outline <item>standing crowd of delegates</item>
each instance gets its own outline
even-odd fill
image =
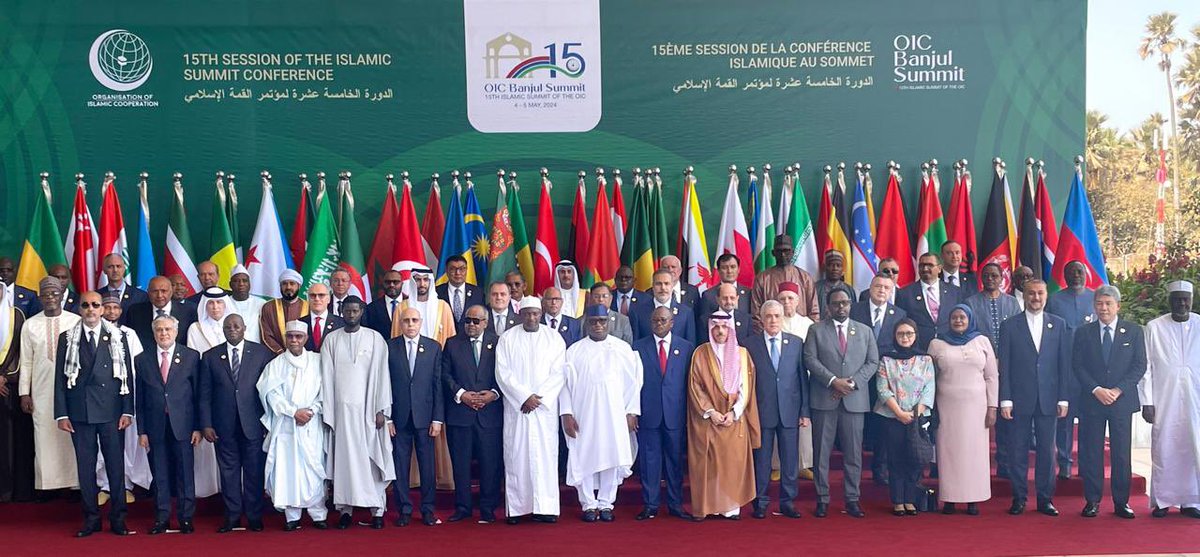
[[[985,265],[977,277],[960,269],[962,250],[954,241],[918,258],[919,281],[896,291],[899,265],[888,259],[862,293],[845,284],[841,254],[827,253],[819,281],[793,265],[790,237],[775,239],[776,266],[759,273],[750,289],[737,283],[740,261],[728,253],[717,260],[719,282],[703,292],[683,282],[678,258],[662,257],[648,293],[635,290],[633,270],[622,266],[614,282],[581,289],[574,263],[556,264],[554,286],[530,296],[519,273],[488,285],[467,284],[467,260],[452,256],[442,285],[430,269],[385,273],[382,296],[368,304],[353,294],[343,270],[299,296],[304,278],[290,269],[279,276],[280,298],[266,301],[251,297],[247,269],[235,266],[226,292],[211,261],[197,266],[202,292],[185,297],[173,277],[154,277],[146,292],[125,283],[124,262],[116,255],[103,261],[109,286],[75,296],[67,290],[67,269],[53,268],[35,293],[14,284],[15,264],[0,257],[0,500],[44,500],[77,489],[84,517],[80,538],[102,530],[101,509],[107,503],[109,531],[127,535],[126,506],[138,493],[153,494],[155,518],[149,533],[192,532],[197,499],[220,493],[226,513],[218,531],[262,530],[265,504],[284,512],[286,531],[298,530],[306,510],[314,528],[382,527],[389,503],[399,512],[395,525],[436,525],[435,488],[455,490],[450,520],[556,522],[561,482],[575,488],[584,522],[611,522],[619,485],[636,470],[642,487],[639,520],[655,519],[665,503],[668,515],[688,520],[737,519],[748,504],[754,518],[797,517],[798,481],[816,482],[815,518],[830,514],[830,464],[835,445],[843,454],[843,512],[859,519],[864,445],[873,446],[874,478],[887,483],[894,516],[916,515],[926,499],[925,469],[936,456],[940,512],[976,514],[991,496],[992,432],[998,473],[1012,482],[1011,515],[1025,511],[1030,450],[1035,450],[1036,510],[1054,517],[1055,477],[1070,476],[1075,415],[1087,518],[1097,516],[1102,498],[1106,436],[1111,460],[1111,496],[1116,516],[1134,518],[1129,502],[1132,414],[1153,424],[1151,514],[1161,518],[1172,507],[1200,519],[1200,315],[1191,312],[1193,284],[1181,280],[1168,285],[1171,313],[1142,326],[1120,318],[1121,293],[1111,285],[1088,291],[1083,264],[1067,264],[1067,288],[1052,295],[1026,268],[1018,269],[1010,296],[998,265]],[[684,505],[684,474],[690,478],[690,508]],[[774,505],[767,486],[781,482]]]

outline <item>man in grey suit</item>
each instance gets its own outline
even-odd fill
[[[764,331],[746,338],[744,345],[753,361],[757,376],[755,387],[761,435],[761,446],[753,451],[755,471],[756,497],[752,516],[757,519],[765,518],[769,499],[767,488],[770,481],[772,454],[777,441],[781,474],[779,514],[790,518],[800,518],[800,513],[794,508],[794,500],[797,496],[799,427],[809,427],[809,418],[807,373],[803,364],[803,342],[799,337],[782,331],[783,319],[783,306],[778,301],[768,300],[761,306],[759,314]]]
[[[628,317],[618,311],[609,311],[609,335],[620,339],[628,344],[632,345],[633,341],[632,327]],[[612,301],[612,288],[604,282],[597,282],[590,288],[588,305],[602,305],[609,308]]]
[[[867,388],[879,365],[879,357],[875,337],[870,326],[849,320],[850,298],[847,292],[838,289],[830,291],[826,304],[830,319],[820,321],[811,328],[805,342],[804,363],[810,373],[810,403],[814,433],[814,461],[816,465],[815,481],[818,499],[814,516],[821,518],[826,517],[829,499],[829,459],[836,438],[844,455],[844,484],[845,510],[851,517],[862,518],[865,514],[859,504],[864,414],[870,410]]]

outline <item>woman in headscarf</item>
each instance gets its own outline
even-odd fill
[[[710,515],[719,515],[736,521],[739,517],[740,507],[750,502],[755,496],[753,449],[758,448],[761,440],[755,395],[755,371],[748,352],[738,344],[731,316],[723,311],[712,313],[708,323],[710,341],[697,348],[693,355],[689,378],[688,411],[688,462],[693,516],[699,521]]]
[[[914,460],[910,455],[909,434],[913,422],[928,418],[935,396],[934,365],[932,359],[917,346],[917,327],[913,320],[904,318],[895,326],[893,350],[881,356],[876,382],[878,397],[874,412],[888,419],[882,421],[884,438],[888,453],[889,490],[894,516],[917,515],[915,505],[921,476],[926,463]]]
[[[937,367],[937,387],[936,402],[939,414],[939,425],[936,449],[939,475],[938,494],[945,514],[954,514],[957,503],[967,503],[967,514],[978,515],[978,502],[991,499],[989,430],[995,425],[998,401],[998,379],[997,362],[990,341],[978,330],[973,312],[966,304],[953,306],[949,319],[950,333],[932,341],[928,349]]]
[[[198,320],[188,328],[186,345],[202,354],[207,351],[226,342],[223,327],[225,319],[233,313],[228,292],[216,286],[204,290],[201,297]],[[195,496],[201,498],[213,495],[220,491],[220,472],[216,459],[215,446],[211,442],[202,439],[194,449]]]

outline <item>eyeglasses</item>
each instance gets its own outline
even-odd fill
[[[899,331],[895,333],[897,337],[902,337],[904,338],[913,337],[917,336],[915,332],[907,331]]]
[[[880,274],[889,275],[895,275],[899,273],[898,269],[884,268],[879,269]]]
[[[91,308],[98,309],[102,307],[102,303],[98,302],[80,302],[79,306],[82,308]]]
[[[477,324],[484,323],[487,319],[481,318],[464,317],[462,320],[465,324]]]

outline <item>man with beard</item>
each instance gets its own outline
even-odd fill
[[[678,257],[671,255],[663,256],[659,261],[659,270],[665,269],[670,273],[673,281],[672,294],[672,298],[675,302],[688,307],[694,314],[695,308],[699,300],[700,296],[697,286],[682,281],[683,273],[682,264]]]
[[[1080,261],[1074,260],[1067,263],[1063,272],[1068,287],[1052,294],[1046,304],[1046,312],[1063,318],[1066,323],[1068,331],[1072,333],[1077,329],[1096,320],[1094,304],[1094,290],[1087,288],[1087,269]],[[1056,426],[1056,453],[1058,470],[1057,479],[1070,479],[1075,436],[1075,423],[1080,411],[1080,390],[1074,386],[1077,378],[1074,374],[1070,374],[1067,381],[1073,385],[1068,391],[1070,407],[1068,414],[1065,418],[1059,419]]]
[[[390,270],[383,275],[383,296],[376,299],[367,305],[363,320],[364,326],[376,331],[386,338],[390,337],[393,325],[393,316],[398,314],[399,308],[404,301],[402,292],[403,280],[400,271]]]
[[[584,307],[584,298],[581,293],[575,264],[571,261],[563,259],[555,266],[554,285],[562,294],[564,311],[567,315],[576,318],[581,317]]]
[[[831,249],[825,252],[823,262],[824,277],[816,282],[815,286],[821,318],[827,320],[828,314],[825,301],[828,297],[829,292],[836,290],[846,291],[852,301],[856,298],[852,287],[845,282],[845,256],[839,251]]]
[[[433,271],[427,268],[418,268],[411,271],[408,290],[410,295],[401,306],[401,311],[410,308],[416,309],[420,317],[421,329],[420,334],[437,342],[439,347],[444,345],[446,340],[456,334],[454,319],[451,307],[444,301],[438,298],[433,290]],[[402,335],[402,327],[398,318],[394,318],[392,331],[388,338],[395,338]]]
[[[299,273],[291,269],[287,269],[281,273],[279,280],[281,298],[270,301],[263,306],[260,314],[259,327],[263,345],[277,355],[284,351],[284,330],[286,322],[294,321],[308,315],[309,311],[308,301],[299,299],[298,294],[303,281]]]
[[[696,339],[695,323],[691,310],[685,305],[677,301],[672,295],[673,287],[675,282],[670,271],[665,269],[660,269],[653,274],[652,298],[643,301],[633,309],[630,319],[633,326],[633,333],[635,340],[650,335],[652,331],[650,317],[654,309],[664,306],[674,314],[674,326],[672,333],[692,342]]]
[[[790,235],[782,234],[775,237],[772,252],[776,261],[776,266],[761,272],[756,275],[752,293],[750,313],[755,321],[754,330],[761,331],[761,325],[757,320],[758,312],[764,302],[776,298],[779,292],[779,285],[785,282],[790,282],[797,285],[799,292],[799,305],[795,313],[807,316],[815,322],[820,319],[820,308],[816,295],[813,278],[805,271],[792,264],[794,247]]]
[[[717,303],[716,311],[721,311],[731,316],[732,320],[731,326],[735,328],[737,338],[744,340],[750,338],[750,334],[752,323],[751,317],[741,310],[741,299],[739,292],[744,289],[733,283],[722,283],[715,288],[716,294],[715,299]],[[698,329],[697,334],[699,335],[698,342],[702,344],[708,341],[707,327]]]
[[[230,296],[227,300],[231,307],[230,311],[242,316],[245,327],[245,339],[256,344],[261,342],[260,326],[259,322],[262,308],[266,301],[261,298],[250,294],[251,288],[250,276],[246,268],[239,264],[231,269],[230,284]]]
[[[147,293],[135,286],[126,283],[126,262],[120,253],[111,253],[103,258],[103,272],[108,284],[97,289],[102,298],[106,297],[109,293],[115,293],[123,311],[131,306],[148,300]]]
[[[134,497],[132,490],[134,484],[146,490],[151,487],[152,477],[147,451],[139,446],[136,420],[135,419],[125,431],[124,448],[125,465],[124,469],[125,479],[124,485],[116,488],[123,493],[127,503],[134,503]],[[115,291],[111,290],[102,299],[104,320],[121,330],[125,334],[130,350],[130,357],[135,359],[143,352],[143,347],[133,330],[126,326],[118,325],[122,315],[122,297]],[[111,493],[111,487],[108,482],[102,453],[98,459],[97,476],[101,493],[100,500],[107,500],[107,494]],[[133,371],[136,377],[136,365]],[[135,376],[131,381],[137,381]]]
[[[929,344],[934,338],[948,333],[950,309],[963,300],[963,293],[961,289],[939,279],[941,264],[938,254],[926,253],[918,258],[918,268],[919,280],[900,290],[896,295],[895,305],[904,310],[909,318],[913,319],[917,325],[918,338],[917,345],[922,351],[927,350]]]

